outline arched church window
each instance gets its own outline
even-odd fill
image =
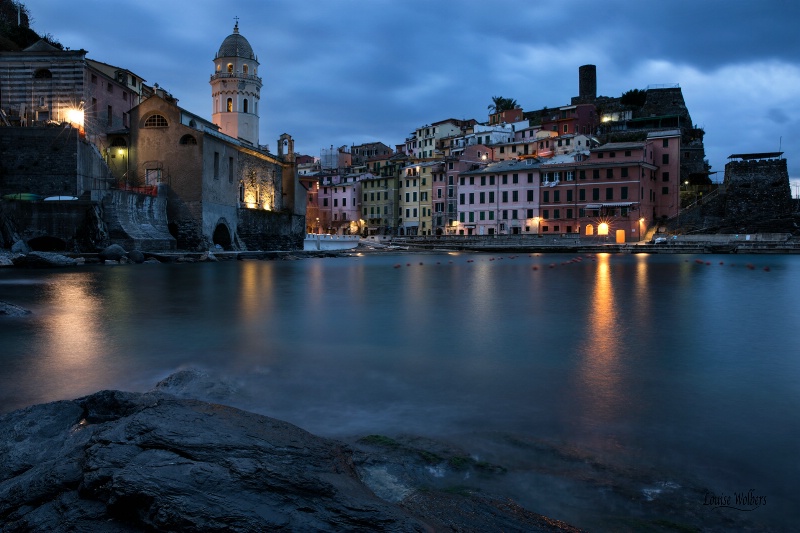
[[[229,98],[227,100],[227,112],[232,112],[232,100],[233,99]]]
[[[244,99],[243,102],[243,111],[244,113],[248,113],[248,99]]]
[[[36,70],[34,74],[34,78],[39,79],[50,79],[52,78],[52,74],[50,70],[45,68],[41,68]]]
[[[228,65],[227,63],[227,71],[228,73],[232,73],[233,71],[233,64],[229,63]]]
[[[144,123],[144,128],[159,128],[168,127],[168,123],[164,116],[158,114],[154,114],[147,118]]]
[[[248,66],[249,65],[245,64],[243,66],[243,72],[246,76],[248,72]]]
[[[195,137],[189,134],[185,134],[179,141],[181,145],[197,145],[197,141]]]
[[[221,64],[217,64],[216,68],[217,72],[220,72],[221,70]]]

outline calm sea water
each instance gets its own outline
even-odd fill
[[[643,520],[666,516],[676,523],[711,524],[724,530],[742,523],[781,529],[799,521],[797,480],[800,476],[800,256],[526,255],[443,254],[439,255],[382,255],[275,262],[247,261],[210,264],[100,266],[58,271],[0,270],[0,299],[33,310],[26,318],[0,317],[0,414],[40,402],[79,397],[106,388],[143,391],[178,369],[199,368],[218,380],[225,402],[285,420],[321,435],[339,437],[369,434],[416,434],[456,441],[473,455],[508,468],[501,481],[486,481],[487,490],[503,490],[531,509],[590,529],[618,529],[622,515]],[[748,493],[766,500],[749,511],[708,505],[710,497]]]

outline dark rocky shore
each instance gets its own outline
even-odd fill
[[[0,523],[4,532],[21,531],[291,531],[579,531],[568,525],[531,512],[508,500],[468,491],[444,491],[422,486],[408,486],[391,474],[392,468],[408,468],[407,457],[383,437],[367,437],[358,449],[337,441],[318,437],[288,423],[222,405],[184,398],[156,390],[146,393],[103,391],[83,398],[34,406],[0,417]],[[492,469],[491,465],[466,465],[462,468]],[[161,388],[175,386],[168,381]]]

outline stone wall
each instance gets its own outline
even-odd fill
[[[30,193],[46,196],[64,195],[69,196],[79,196],[82,191],[78,191],[77,170],[78,130],[60,127],[44,128],[6,127],[0,129],[0,195],[19,193]]]
[[[127,250],[154,251],[164,251],[176,249],[176,241],[169,233],[166,207],[167,199],[166,192],[163,187],[159,187],[160,194],[156,197],[119,190],[112,191],[104,198],[103,203],[104,218],[107,228],[109,239],[112,244],[118,244]]]
[[[96,147],[79,136],[78,130],[70,127],[0,127],[0,195],[20,193],[31,193],[43,196],[75,196],[100,200],[110,183],[110,173],[106,164]]]
[[[304,217],[293,215],[287,212],[273,212],[249,209],[240,209],[238,219],[238,238],[250,250],[275,251],[280,250],[287,251],[303,249],[303,241],[305,237],[305,221]]]
[[[731,161],[725,167],[725,178],[726,198],[725,217],[734,223],[738,221],[754,221],[778,218],[790,214],[792,205],[787,163],[784,158],[774,160],[757,160]]]
[[[47,251],[96,251],[92,249],[87,249],[90,245],[81,237],[86,235],[85,227],[92,223],[93,203],[77,200],[61,202],[42,202],[8,201],[0,202],[0,215],[3,219],[5,227],[14,231],[4,232],[4,241],[16,236],[24,241],[33,249]],[[1,242],[4,247],[11,247],[12,242]]]

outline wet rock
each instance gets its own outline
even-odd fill
[[[133,250],[128,252],[127,256],[130,261],[134,263],[139,264],[143,263],[145,260],[144,254],[138,250]]]
[[[73,266],[77,264],[77,260],[57,253],[49,252],[42,252],[34,251],[24,255],[17,256],[12,259],[14,265],[29,268],[39,268],[58,267]]]
[[[10,303],[0,301],[0,316],[9,316],[16,317],[30,315],[31,311]]]
[[[359,480],[345,447],[340,443],[317,437],[287,423],[223,406],[156,393],[140,394],[104,391],[82,399],[32,407],[0,418],[0,520],[9,531],[50,530],[53,525],[69,523],[72,530],[246,531],[291,530],[337,531],[346,530],[424,531],[424,524],[408,513],[377,498]]]
[[[80,399],[35,406],[0,417],[0,520],[4,531],[266,531],[281,529],[289,531],[577,531],[565,524],[552,521],[509,502],[475,494],[453,494],[407,486],[399,498],[381,499],[361,481],[349,445],[316,436],[288,423],[222,405],[180,398],[157,391],[138,393],[103,391]],[[159,387],[177,390],[207,379],[201,372],[183,372],[165,380]],[[368,446],[385,447],[383,441]]]
[[[197,369],[186,369],[174,373],[155,385],[155,391],[167,393],[183,398],[189,398],[207,400],[218,402],[232,399],[239,390],[237,384],[226,379],[216,379],[205,372]]]
[[[22,240],[17,240],[19,241],[14,242],[11,248],[11,252],[17,254],[27,254],[31,252],[31,249],[26,242]]]
[[[121,246],[117,244],[112,244],[102,250],[99,254],[100,259],[105,261],[106,260],[119,261],[121,258],[126,256],[127,254],[126,250]]]

